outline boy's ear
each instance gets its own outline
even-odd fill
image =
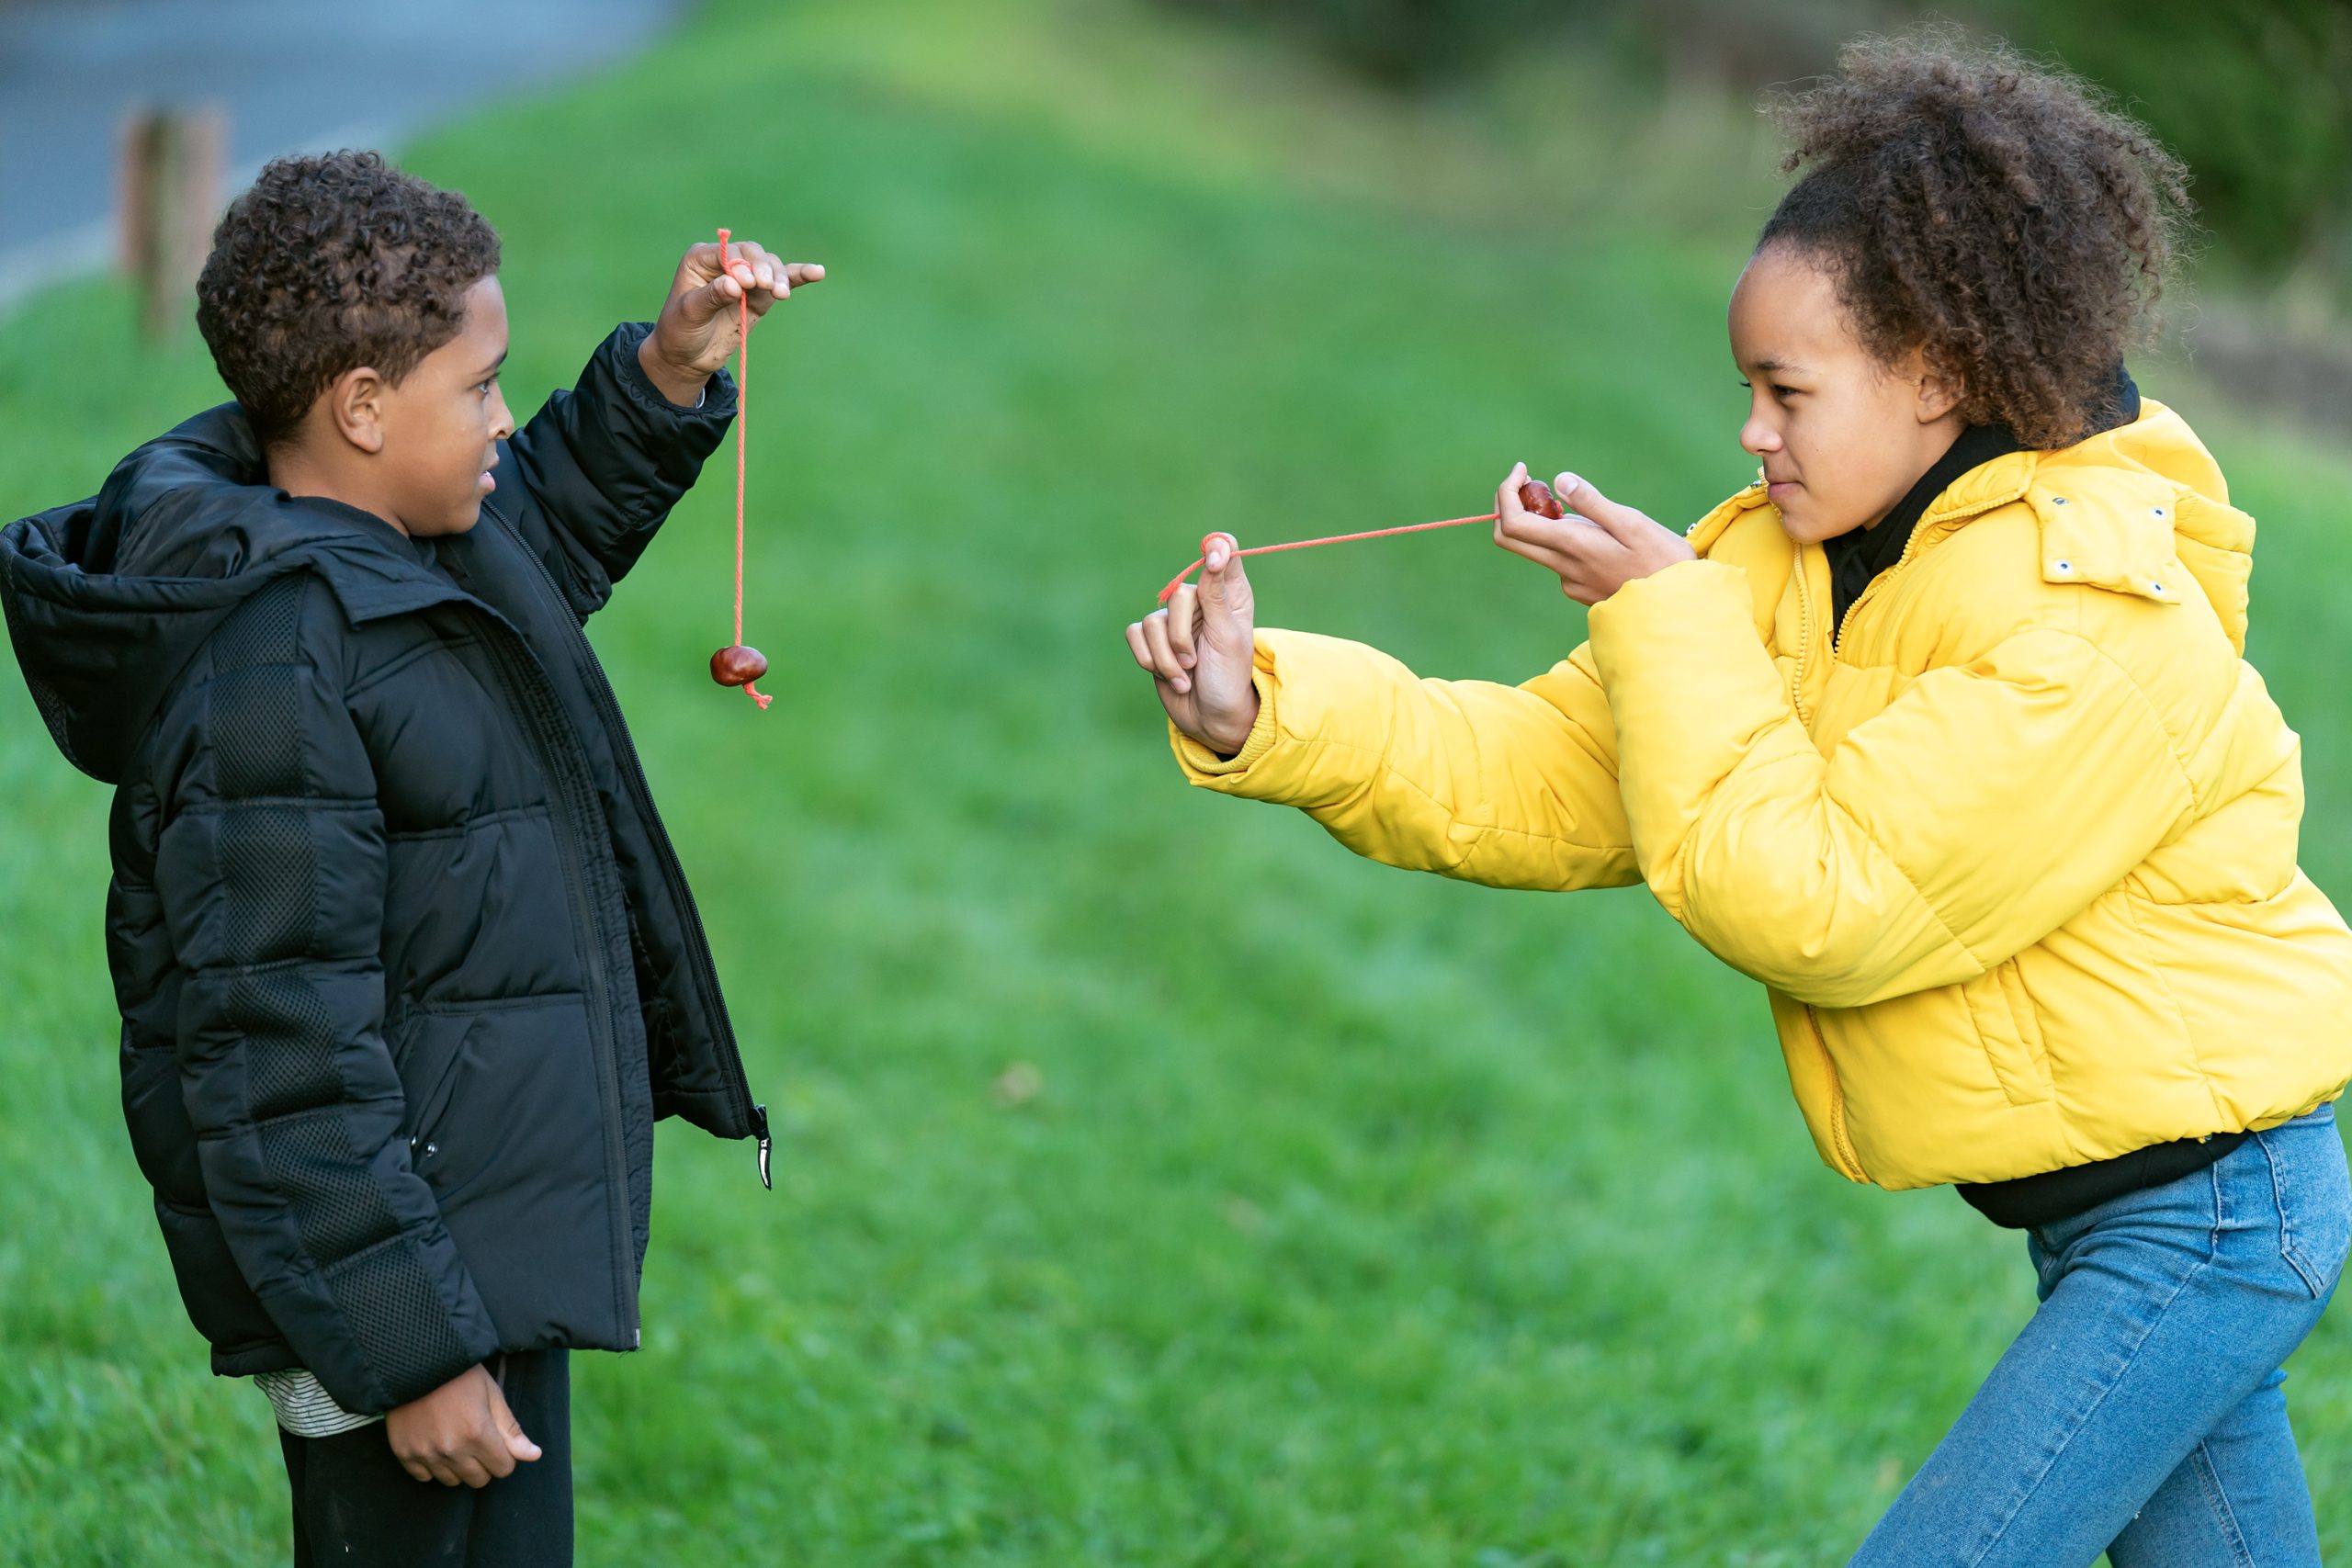
[[[385,438],[383,421],[387,384],[374,368],[362,367],[344,372],[332,381],[323,395],[327,423],[342,438],[359,450],[371,455],[381,453]]]

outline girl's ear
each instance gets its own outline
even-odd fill
[[[1930,424],[1943,419],[1958,407],[1964,396],[1964,383],[1955,372],[1939,367],[1935,357],[1916,347],[1913,353],[1912,378],[1916,387],[1917,418],[1921,424]]]

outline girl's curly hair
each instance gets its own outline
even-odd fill
[[[268,164],[222,217],[198,285],[198,322],[222,378],[243,406],[259,441],[271,446],[288,439],[320,393],[345,371],[366,365],[396,385],[428,355],[463,330],[465,291],[497,270],[499,236],[463,197],[391,167],[377,152],[345,151],[324,155],[279,158]]]
[[[2112,413],[2122,355],[2153,335],[2154,310],[2182,245],[2190,210],[2186,167],[2098,89],[2064,71],[2030,62],[2007,45],[1969,46],[1946,30],[1861,39],[1841,51],[1838,74],[1766,103],[1791,142],[1783,171],[1806,170],[1765,224],[1756,247],[1796,243],[1828,263],[1863,345],[1885,361],[1919,346],[1931,368],[1964,388],[1960,412],[1972,423],[2002,423],[2025,446],[2047,449],[2075,442]]]

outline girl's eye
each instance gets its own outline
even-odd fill
[[[1784,399],[1797,395],[1799,389],[1775,384],[1771,389],[1775,395]]]

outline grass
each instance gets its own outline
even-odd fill
[[[749,632],[778,666],[766,717],[700,673],[727,628],[728,497],[708,484],[594,626],[707,914],[755,1078],[780,1126],[778,1190],[760,1191],[747,1148],[664,1130],[643,1353],[576,1369],[583,1563],[1789,1565],[1842,1559],[1937,1438],[2032,1304],[2023,1248],[1947,1194],[1853,1190],[1819,1168],[1791,1103],[1760,998],[1634,892],[1544,900],[1408,877],[1351,861],[1305,821],[1186,791],[1117,633],[1212,525],[1261,539],[1459,513],[1514,459],[1578,468],[1662,516],[1689,516],[1746,479],[1719,309],[1758,193],[1745,144],[1655,190],[1635,145],[1550,107],[1536,67],[1494,101],[1405,114],[1218,39],[1060,0],[761,7],[741,0],[605,81],[482,117],[409,151],[413,168],[468,191],[506,234],[518,409],[564,380],[611,321],[651,310],[679,246],[722,222],[833,270],[754,344]],[[100,922],[107,792],[61,762],[12,673],[0,679],[1,919],[0,1554],[23,1564],[255,1562],[283,1552],[282,1487],[263,1400],[205,1373],[119,1130]],[[2199,402],[2195,381],[2161,367],[2146,378],[2198,419],[2266,527],[2256,653],[2309,745],[2305,863],[2324,886],[2352,886],[2352,716],[2340,689],[2352,541],[2335,523],[2352,465]],[[136,441],[220,394],[198,346],[139,349],[121,293],[95,282],[55,291],[0,327],[0,512],[82,495]],[[1566,652],[1581,622],[1546,581],[1462,534],[1269,561],[1255,574],[1267,619],[1373,639],[1433,672],[1520,678]],[[2352,1339],[2338,1316],[2296,1359],[2295,1409],[2330,1548],[2352,1551]]]

